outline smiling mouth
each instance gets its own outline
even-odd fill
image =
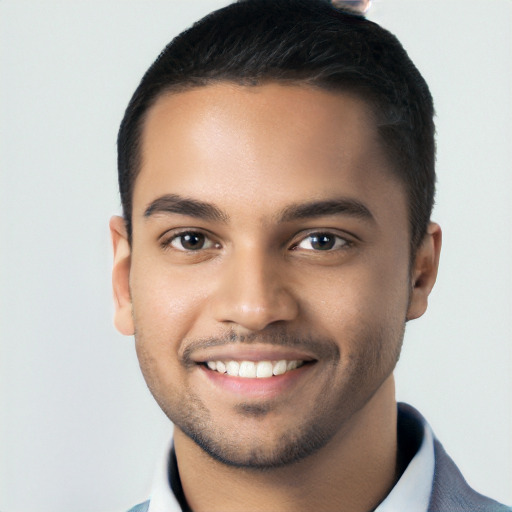
[[[313,361],[297,360],[256,361],[217,360],[204,362],[205,367],[212,371],[232,377],[251,378],[262,378],[260,379],[270,378],[286,374],[299,368],[307,364],[311,364]]]

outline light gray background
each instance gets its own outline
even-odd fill
[[[115,137],[122,113],[142,73],[172,36],[224,1],[30,1],[0,0],[0,114],[1,118],[0,245],[0,511],[5,512],[121,512],[147,496],[157,456],[170,434],[169,424],[154,402],[139,374],[132,339],[119,336],[113,328],[110,283],[111,255],[106,225],[111,214],[120,212],[116,186]],[[445,236],[440,273],[427,315],[408,326],[404,351],[397,371],[398,397],[421,409],[472,485],[482,492],[512,504],[512,291],[512,159],[511,155],[512,131],[512,2],[508,0],[376,0],[369,16],[397,34],[431,86],[437,105],[439,194],[434,218],[442,224]]]

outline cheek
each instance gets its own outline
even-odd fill
[[[409,293],[407,266],[399,262],[393,262],[391,257],[388,261],[378,257],[365,261],[359,261],[324,276],[320,283],[315,286],[309,286],[309,290],[306,308],[315,324],[328,327],[329,333],[334,336],[346,335],[350,339],[367,326],[387,326],[400,328],[405,322]]]
[[[198,314],[204,301],[204,293],[190,282],[191,276],[186,277],[168,267],[145,261],[132,266],[131,287],[135,332],[135,346],[140,366],[146,382],[154,397],[164,411],[172,410],[183,399],[184,387],[186,380],[186,372],[180,363],[179,352],[183,339],[192,336]]]
[[[161,265],[141,264],[134,267],[131,277],[131,292],[136,333],[143,335],[144,342],[153,345],[162,344],[167,347],[172,346],[177,347],[181,340],[189,336],[207,294],[206,287],[194,281],[194,276],[189,273],[185,275],[177,271]],[[136,269],[144,269],[141,273]]]

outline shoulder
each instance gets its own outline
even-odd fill
[[[492,499],[482,495],[471,488],[454,462],[446,452],[440,441],[436,438],[424,417],[415,409],[408,404],[398,403],[399,427],[399,436],[406,437],[415,446],[422,442],[423,430],[429,431],[433,439],[434,463],[433,479],[428,508],[428,512],[512,512],[512,508],[499,503]]]
[[[490,498],[484,496],[472,489],[467,483],[457,466],[445,451],[441,443],[436,438],[434,442],[435,460],[435,468],[432,492],[428,512],[465,512],[469,511],[474,512],[512,512],[512,508],[502,504]]]
[[[128,511],[129,512],[147,512],[150,502],[149,500],[147,501],[142,503],[135,506]]]

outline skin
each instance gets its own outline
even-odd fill
[[[368,511],[385,497],[401,473],[396,437],[396,406],[392,373],[401,349],[405,321],[422,316],[436,276],[441,242],[441,229],[432,222],[411,266],[410,262],[408,208],[403,185],[392,173],[365,102],[352,96],[303,87],[269,84],[251,87],[222,83],[161,97],[148,113],[143,133],[141,170],[135,185],[133,204],[133,241],[130,247],[122,218],[113,217],[111,227],[115,254],[113,276],[117,328],[126,335],[134,335],[142,372],[157,402],[175,425],[175,447],[183,488],[192,510],[327,510]],[[269,386],[255,381],[234,390],[201,364],[210,359],[266,360],[305,359],[309,364]],[[191,250],[182,232],[193,233],[199,242]],[[209,204],[207,209],[192,209],[183,199]],[[316,244],[313,234],[335,243]],[[324,208],[319,215],[320,207],[303,208],[312,202],[321,202]]]

